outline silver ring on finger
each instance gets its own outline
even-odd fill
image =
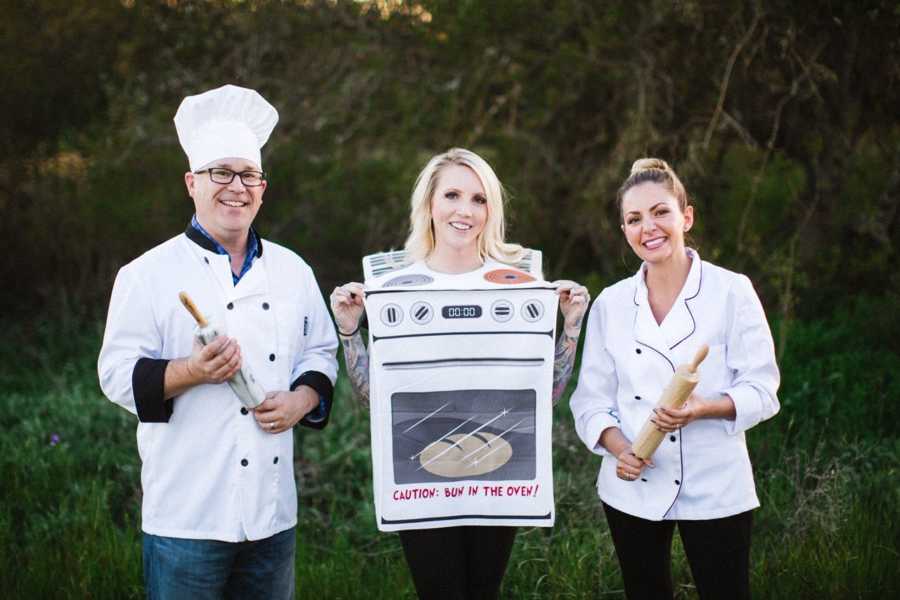
[[[274,422],[270,422],[268,426],[270,431],[275,429],[276,423],[273,421]]]

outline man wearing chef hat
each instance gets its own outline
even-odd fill
[[[108,398],[138,416],[137,443],[142,462],[142,513],[144,576],[149,598],[290,598],[293,594],[297,499],[293,468],[293,428],[297,423],[320,429],[328,420],[336,371],[336,336],[311,268],[294,252],[260,237],[252,226],[267,186],[260,153],[279,117],[275,108],[254,90],[228,85],[183,100],[174,118],[179,140],[191,166],[183,178],[196,211],[185,231],[122,267],[115,280],[98,368],[101,386]],[[199,309],[224,334],[204,346],[196,340],[195,320],[178,302],[182,290],[192,298]],[[264,403],[249,409],[226,382],[245,373],[266,392]]]

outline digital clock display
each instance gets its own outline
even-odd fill
[[[450,305],[442,307],[442,315],[445,319],[468,318],[478,318],[482,316],[482,310],[481,306],[475,305]]]

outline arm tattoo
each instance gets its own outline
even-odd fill
[[[363,342],[361,333],[357,331],[351,338],[340,337],[344,354],[346,366],[354,395],[365,406],[369,406],[369,358],[366,346]]]
[[[564,327],[560,333],[555,352],[552,397],[552,403],[555,406],[564,392],[571,377],[573,371],[578,342],[578,337],[572,337],[567,334]]]

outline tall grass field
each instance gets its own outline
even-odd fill
[[[780,364],[782,372],[781,413],[747,433],[762,507],[755,512],[751,573],[754,598],[896,598],[900,592],[900,355],[900,324],[889,300],[867,300],[835,312],[828,320],[790,323]],[[103,324],[94,319],[61,316],[39,323],[5,325],[0,354],[0,597],[31,599],[56,598],[119,599],[143,597],[140,540],[140,466],[135,443],[136,418],[106,400],[99,390],[95,368]],[[373,510],[368,415],[352,398],[345,378],[338,383],[332,422],[325,431],[296,430],[296,468],[300,500],[296,569],[298,598],[415,598],[397,536],[377,532]],[[554,412],[554,454],[557,518],[555,528],[520,530],[503,587],[503,598],[623,598],[622,583],[610,537],[593,485],[600,462],[577,439],[565,398]],[[697,598],[688,567],[676,535],[672,566],[678,598]]]

